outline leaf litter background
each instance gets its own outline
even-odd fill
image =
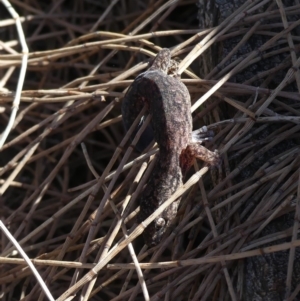
[[[11,4],[19,14],[30,53],[20,104],[14,124],[0,155],[0,218],[32,259],[54,297],[63,300],[77,293],[75,300],[272,300],[299,300],[300,261],[298,233],[299,199],[299,132],[300,128],[299,95],[300,80],[299,73],[299,3],[291,1],[216,1],[216,19],[210,1],[59,1],[47,2],[13,0]],[[140,154],[131,147],[121,122],[120,105],[124,93],[136,75],[145,70],[148,61],[163,47],[168,47],[179,62],[183,80],[192,94],[194,130],[205,124],[215,131],[215,138],[205,146],[220,151],[224,164],[218,169],[209,170],[199,160],[185,180],[187,184],[177,192],[183,195],[179,213],[170,232],[158,247],[147,249],[141,237],[142,227],[135,224],[137,197],[150,174],[156,147]],[[22,55],[14,19],[0,2],[0,115],[0,127],[2,133],[8,122],[19,77]],[[21,258],[1,232],[0,292],[2,300],[46,300],[45,296],[28,267],[17,258]],[[91,270],[98,261],[97,276]]]

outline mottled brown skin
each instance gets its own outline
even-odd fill
[[[213,165],[219,163],[219,157],[216,152],[212,152],[201,145],[201,142],[193,140],[192,133],[192,123],[190,95],[186,87],[178,77],[172,77],[167,73],[174,70],[175,62],[171,60],[171,55],[169,49],[162,49],[158,54],[149,69],[137,77],[125,95],[122,106],[122,111],[125,127],[128,129],[146,103],[148,107],[148,112],[152,115],[151,126],[153,130],[154,138],[159,147],[159,153],[157,161],[149,181],[144,189],[140,198],[140,211],[138,217],[138,222],[142,222],[148,217],[177,190],[182,183],[182,179],[184,174],[193,163],[195,157],[199,158]],[[180,199],[175,201],[145,229],[144,234],[145,241],[148,246],[158,244],[167,228],[175,217]]]

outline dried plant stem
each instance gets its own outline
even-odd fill
[[[12,106],[12,110],[10,118],[6,128],[0,136],[0,150],[1,150],[13,126],[19,106],[20,101],[20,97],[23,86],[25,76],[27,67],[28,55],[28,49],[25,38],[20,19],[19,15],[17,14],[15,10],[11,5],[8,0],[0,0],[9,12],[15,21],[16,26],[18,33],[21,45],[22,45],[22,61],[20,73],[18,83],[14,100]]]

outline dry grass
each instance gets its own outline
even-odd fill
[[[291,295],[291,280],[295,249],[300,243],[297,239],[298,221],[296,217],[293,227],[265,236],[260,235],[272,220],[289,212],[299,213],[300,198],[299,147],[300,120],[299,101],[300,76],[299,37],[292,35],[292,29],[300,25],[300,21],[287,21],[285,17],[300,14],[300,5],[284,9],[280,0],[266,13],[261,12],[262,5],[273,1],[249,1],[218,26],[205,30],[198,30],[196,1],[55,1],[51,2],[10,0],[11,4],[21,18],[14,18],[4,9],[5,1],[0,2],[0,127],[2,133],[11,119],[12,125],[0,154],[0,215],[3,222],[34,263],[53,296],[62,301],[76,293],[83,300],[205,300],[238,300],[243,290],[242,259],[266,253],[290,250],[286,284]],[[136,200],[149,175],[157,149],[153,148],[140,155],[128,146],[130,134],[124,134],[120,113],[120,102],[133,78],[147,67],[147,58],[154,57],[161,47],[170,47],[174,56],[180,58],[179,70],[191,94],[193,105],[194,129],[198,128],[205,122],[217,133],[208,147],[220,151],[224,162],[219,169],[211,171],[198,161],[183,186],[164,204],[164,208],[182,194],[183,198],[173,230],[157,247],[147,249],[141,237],[142,225],[135,225]],[[46,300],[33,275],[4,233],[0,231],[0,268],[1,300]],[[199,78],[199,59],[214,45],[237,35],[243,43],[254,33],[262,33],[269,38],[262,46],[221,69],[211,68],[204,79]],[[264,72],[260,72],[243,83],[229,83],[229,79],[266,56],[271,57],[285,52],[286,59]],[[21,47],[16,25],[20,20],[29,50],[27,63],[26,45]],[[268,85],[279,70],[285,74],[275,88]],[[19,75],[22,59],[27,71],[24,83]],[[146,220],[147,225],[163,210],[163,206]],[[16,99],[17,84],[21,84],[20,105]],[[265,24],[261,22],[275,17],[282,22]],[[225,55],[222,65],[235,53]],[[271,128],[266,135],[258,139],[260,134]],[[264,163],[254,164],[264,157]],[[242,174],[248,170],[247,177]]]

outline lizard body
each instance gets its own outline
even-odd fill
[[[192,127],[191,104],[190,95],[187,88],[177,76],[173,77],[167,74],[174,68],[174,61],[171,60],[171,55],[169,49],[162,49],[158,54],[149,69],[137,77],[128,90],[124,98],[122,106],[122,111],[125,127],[129,127],[137,116],[144,105],[148,105],[148,112],[152,115],[151,126],[155,140],[159,147],[159,153],[157,161],[152,174],[146,186],[143,191],[139,201],[140,205],[140,211],[138,217],[138,222],[142,222],[150,215],[176,191],[178,187],[182,185],[182,179],[184,174],[193,163],[195,157],[199,158],[211,164],[217,164],[219,160],[218,154],[210,151],[201,145],[201,141],[195,141],[192,132]],[[160,241],[162,236],[176,215],[178,206],[180,199],[177,199],[156,218],[144,231],[144,237],[147,245],[156,245]]]

